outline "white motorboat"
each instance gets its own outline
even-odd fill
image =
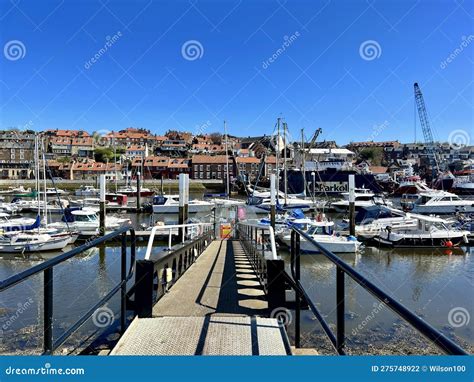
[[[120,194],[123,194],[129,196],[136,197],[138,193],[137,187],[133,186],[127,186],[119,188],[117,192]],[[140,189],[140,196],[145,197],[151,196],[155,193],[154,192],[148,188],[142,187]]]
[[[372,239],[381,246],[396,247],[400,248],[405,247],[453,247],[468,243],[468,238],[469,232],[460,230],[453,228],[447,226],[446,221],[437,217],[425,216],[418,216],[418,224],[416,228],[398,230],[394,232],[388,227],[381,231]]]
[[[153,213],[164,214],[170,213],[175,214],[179,213],[179,195],[161,195],[153,197]],[[212,202],[197,200],[189,200],[188,207],[188,212],[193,213],[210,212],[214,206]]]
[[[389,201],[385,201],[382,197],[377,196],[370,190],[363,188],[359,189],[355,189],[354,196],[354,204],[356,212],[363,207],[368,207],[376,205],[387,205],[391,206],[393,204]],[[345,212],[349,210],[349,193],[347,192],[341,194],[344,199],[331,203],[331,207],[332,207],[338,212]]]
[[[66,229],[70,229],[76,231],[82,235],[94,235],[99,232],[100,222],[97,210],[85,207],[85,208],[76,210],[72,209],[66,209],[63,221],[49,224],[47,228]],[[120,218],[112,216],[106,216],[105,226],[106,230],[114,230],[126,225],[130,225],[131,223],[130,219],[126,218]]]
[[[68,245],[73,243],[77,238],[77,234],[67,233],[52,234],[42,233],[33,232],[19,232],[6,233],[0,236],[0,252],[15,253],[24,253],[42,251],[46,251],[61,250]]]
[[[68,193],[64,190],[57,188],[46,188],[46,194],[47,196],[64,195]],[[44,195],[45,191],[43,190],[39,191],[40,195]]]
[[[454,214],[459,212],[462,213],[474,213],[474,201],[472,200],[461,199],[458,195],[449,192],[441,191],[437,191],[435,192],[428,192],[419,194],[417,198],[407,197],[403,196],[400,202],[404,210],[419,214]]]
[[[306,233],[315,241],[327,250],[336,253],[356,253],[362,244],[354,237],[350,236],[335,235],[334,230],[334,222],[324,221],[309,221],[307,224]],[[319,249],[313,244],[301,236],[300,243],[300,249],[305,253],[320,253]],[[285,232],[278,235],[279,240],[288,246],[291,246],[291,232]],[[294,224],[299,224],[300,226],[302,222],[294,221]]]
[[[0,202],[0,211],[1,213],[10,214],[10,215],[18,213],[23,210],[21,206],[10,203]]]
[[[81,185],[80,188],[75,191],[75,195],[77,196],[84,197],[97,197],[99,194],[99,189],[96,188],[92,186],[85,185]]]
[[[36,212],[38,209],[43,210],[45,209],[45,204],[44,200],[25,200],[17,198],[13,200],[10,204],[11,206],[26,212]],[[52,199],[46,203],[48,213],[52,213],[54,214],[58,213],[62,213],[65,208],[69,207],[69,201],[64,199],[56,200],[58,199]]]
[[[34,224],[36,220],[36,219],[32,218],[18,217],[13,217],[9,214],[0,212],[0,230],[9,229],[7,228],[14,227],[28,227]]]
[[[357,237],[362,240],[370,240],[382,230],[390,226],[393,232],[402,229],[416,228],[418,224],[418,219],[410,214],[390,207],[378,205],[360,208],[355,217],[355,232]],[[342,224],[344,230],[348,229],[349,225],[349,221],[345,219]]]

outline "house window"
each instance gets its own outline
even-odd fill
[[[203,179],[203,175],[202,171],[199,175],[199,178],[202,179]]]
[[[209,173],[210,169],[210,167],[209,163],[206,167],[206,168]]]
[[[218,172],[217,174],[217,178],[220,179],[222,178],[222,176],[221,172]]]
[[[195,171],[198,171],[199,166],[197,165],[195,165],[194,168]]]
[[[218,165],[218,170],[220,173],[221,169],[221,165]]]
[[[200,165],[200,171],[203,171],[203,165]]]
[[[211,173],[207,172],[207,179],[210,179],[210,174]]]

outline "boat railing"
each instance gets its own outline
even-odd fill
[[[176,231],[178,231],[177,235],[181,236],[181,243],[185,242],[187,237],[191,234],[194,237],[201,235],[214,228],[213,223],[186,223],[188,224],[165,225],[157,225],[152,228],[149,238],[145,255],[145,260],[149,260],[154,246],[154,242],[156,234],[159,233],[160,234],[164,232],[168,234],[168,250],[172,249],[172,239],[173,235],[176,235]],[[198,232],[192,232],[196,230]]]
[[[290,262],[291,276],[284,270],[284,276],[289,286],[294,290],[296,295],[295,308],[295,345],[298,349],[301,344],[301,312],[303,304],[308,307],[319,322],[334,348],[339,355],[345,355],[345,276],[348,276],[380,302],[381,306],[387,307],[429,340],[433,344],[445,353],[456,355],[467,355],[467,352],[432,326],[370,281],[332,252],[326,249],[305,232],[296,227],[291,227],[291,258]],[[301,282],[301,270],[300,259],[301,255],[300,242],[302,238],[316,247],[323,256],[331,261],[336,267],[336,333],[334,333]]]
[[[135,266],[136,247],[135,230],[131,227],[122,227],[111,233],[94,239],[42,263],[14,275],[0,282],[0,293],[5,291],[12,287],[25,281],[43,272],[43,355],[51,355],[59,347],[75,332],[101,308],[120,291],[120,328],[122,335],[125,331],[126,327],[126,320],[127,282],[133,277]],[[53,273],[54,267],[92,248],[105,245],[109,241],[116,238],[120,238],[121,242],[121,274],[120,281],[103,297],[97,302],[73,324],[56,339],[53,338],[53,334],[54,278]],[[127,232],[130,232],[130,262],[127,272]]]

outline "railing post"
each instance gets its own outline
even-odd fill
[[[261,232],[261,236],[262,252],[262,258],[266,257],[265,256],[265,252],[264,235],[264,229],[262,229]]]
[[[295,292],[296,301],[295,312],[295,347],[300,349],[301,345],[301,299],[302,297],[298,289]],[[295,233],[294,243],[295,263],[295,273],[296,283],[299,284],[300,278],[300,235]]]
[[[286,302],[285,280],[283,275],[285,270],[284,260],[266,260],[267,270],[267,296],[268,304],[270,312],[273,312],[274,310],[285,306]]]
[[[121,284],[122,282],[121,289],[121,314],[120,318],[121,328],[122,335],[126,329],[126,299],[127,289],[126,276],[127,278],[126,271],[127,247],[127,239],[125,231],[121,238]]]
[[[53,320],[53,268],[48,268],[44,270],[44,276],[43,285],[44,295],[43,297],[44,301],[43,312],[44,316],[43,319],[44,323],[43,332],[43,336],[44,340],[43,349],[44,354],[53,354],[53,330],[52,326]]]
[[[336,320],[337,331],[336,336],[337,349],[340,354],[344,352],[345,332],[345,290],[344,279],[345,275],[343,270],[338,266],[336,270],[336,297],[337,301]]]
[[[153,283],[154,265],[153,261],[147,260],[138,260],[136,263],[135,297],[135,312],[139,318],[152,317],[153,295]]]

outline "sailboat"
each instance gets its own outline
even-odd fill
[[[39,172],[39,144],[38,137],[35,135],[35,173],[37,188],[36,194],[38,211],[34,224],[3,226],[3,232],[0,236],[0,252],[17,253],[23,253],[41,251],[62,250],[68,245],[73,244],[78,237],[77,233],[68,231],[52,229],[48,227],[47,219],[48,221],[47,210],[48,206],[47,197],[47,192],[40,193]],[[44,192],[46,189],[46,162],[44,154],[44,145],[42,142],[43,158]],[[44,216],[43,226],[41,226],[41,215],[40,194],[44,196],[43,204],[44,208],[43,212]]]

